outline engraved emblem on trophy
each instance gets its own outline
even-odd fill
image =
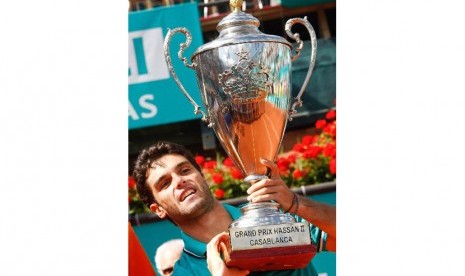
[[[185,28],[178,28],[168,31],[164,45],[164,53],[170,73],[182,92],[193,105],[195,114],[201,113],[203,121],[212,128],[225,151],[245,176],[244,180],[252,185],[257,181],[268,177],[268,168],[261,164],[260,158],[275,160],[284,135],[287,122],[296,111],[295,108],[302,105],[301,97],[306,88],[315,64],[316,50],[316,35],[311,25],[306,18],[293,18],[286,21],[285,30],[288,36],[296,41],[298,47],[292,55],[292,44],[282,37],[263,34],[258,30],[259,20],[241,10],[242,2],[230,0],[232,12],[219,22],[217,28],[219,34],[218,38],[199,47],[191,57],[191,64],[183,55],[184,50],[190,45],[192,38],[190,32]],[[229,228],[230,239],[225,256],[225,261],[228,266],[257,271],[292,269],[305,267],[316,253],[315,245],[311,243],[308,222],[296,222],[294,217],[279,210],[279,204],[272,202],[249,203],[241,208],[242,216],[231,224]],[[206,112],[202,111],[182,85],[173,69],[169,47],[172,38],[177,32],[185,35],[186,41],[180,44],[178,55],[186,67],[195,70],[198,85]],[[301,88],[291,106],[291,82],[292,62],[299,57],[303,44],[298,33],[292,33],[291,28],[296,23],[304,25],[310,34],[311,54],[308,72]]]
[[[265,111],[265,101],[266,95],[272,94],[272,84],[266,69],[262,68],[255,62],[249,60],[247,56],[248,52],[235,53],[240,57],[238,63],[233,65],[218,76],[221,85],[231,104],[231,114],[234,120],[246,123],[251,123],[259,118]]]

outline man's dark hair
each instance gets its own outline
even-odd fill
[[[154,145],[143,149],[138,156],[134,166],[133,176],[136,181],[136,185],[137,191],[142,201],[150,208],[151,204],[156,202],[156,201],[149,186],[148,186],[146,182],[147,178],[147,171],[154,160],[156,160],[168,154],[176,154],[180,155],[184,157],[201,173],[202,173],[201,169],[191,152],[183,146],[178,144],[164,141],[160,141]]]

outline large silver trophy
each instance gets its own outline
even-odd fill
[[[283,137],[287,121],[302,103],[300,99],[307,85],[314,67],[316,54],[316,34],[307,19],[293,18],[286,21],[285,32],[298,43],[294,56],[291,52],[293,45],[282,37],[263,34],[258,30],[259,22],[255,17],[241,11],[242,0],[236,1],[230,0],[231,12],[218,23],[219,37],[197,49],[191,58],[191,64],[183,55],[183,51],[190,45],[192,37],[186,27],[169,30],[165,39],[164,49],[166,61],[171,74],[183,93],[193,105],[195,114],[202,113],[202,118],[215,132],[218,139],[229,156],[246,177],[244,181],[252,183],[268,177],[267,167],[260,163],[260,158],[275,160]],[[311,242],[308,222],[297,223],[291,215],[278,211],[279,204],[271,201],[261,203],[250,203],[241,208],[242,216],[231,224],[229,229],[230,239],[223,254],[227,265],[255,271],[289,269],[305,267],[316,252],[315,247]],[[198,84],[203,102],[206,108],[206,114],[201,110],[199,105],[192,99],[179,80],[173,69],[169,48],[170,41],[175,33],[183,33],[186,37],[186,41],[180,44],[178,56],[187,67],[195,70]],[[304,25],[310,34],[311,50],[310,65],[302,87],[291,107],[291,64],[300,54],[303,44],[298,33],[292,34],[291,27],[297,23]]]

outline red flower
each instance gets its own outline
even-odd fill
[[[231,170],[231,175],[234,179],[238,179],[239,180],[243,178],[244,177],[240,170],[235,167],[232,167]]]
[[[316,125],[315,123],[317,129],[321,129],[325,127],[327,125],[327,121],[324,119],[320,119],[322,120],[317,120],[316,123]]]
[[[223,164],[224,165],[227,167],[233,167],[234,165],[234,164],[231,158],[229,157],[228,157],[224,159]]]
[[[310,145],[315,141],[317,137],[310,135],[306,135],[302,137],[302,144],[305,145]]]
[[[303,156],[305,159],[316,158],[323,150],[323,148],[319,146],[311,145],[304,153],[303,151]]]
[[[133,177],[129,176],[128,179],[128,185],[129,189],[134,189],[136,185],[136,183]]]
[[[280,157],[280,158],[277,159],[277,165],[279,169],[280,172],[285,172],[289,169],[290,163],[291,163],[289,159]]]
[[[212,175],[212,179],[215,184],[219,185],[223,183],[223,179],[224,180],[222,175],[218,173],[213,173]]]
[[[323,155],[327,157],[336,157],[336,145],[332,143],[328,143],[324,148],[323,151]]]
[[[304,145],[300,143],[296,143],[293,147],[293,150],[299,152],[303,152],[305,150],[305,146]]]
[[[335,159],[331,159],[329,163],[329,165],[330,173],[334,175],[336,174],[336,159],[334,158]]]
[[[295,163],[298,156],[296,155],[298,154],[292,154],[287,157],[287,158],[291,163]]]
[[[298,169],[297,169],[293,172],[293,176],[295,179],[299,179],[302,178],[305,174],[304,172]]]
[[[211,161],[205,161],[204,166],[202,166],[206,169],[212,169],[216,168],[217,164],[217,162],[213,160],[209,160]]]
[[[335,121],[330,124],[329,124],[323,128],[323,132],[324,132],[334,137],[336,136],[336,126]]]
[[[214,194],[217,199],[221,199],[224,198],[225,192],[221,189],[217,189],[214,193]]]
[[[201,167],[204,165],[205,161],[205,157],[200,155],[196,155],[195,158],[196,163]]]
[[[336,110],[333,109],[333,110],[328,111],[325,116],[327,118],[325,119],[331,120],[336,118]]]

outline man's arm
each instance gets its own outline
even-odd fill
[[[317,226],[322,230],[327,233],[326,248],[327,250],[335,252],[336,250],[336,207],[328,204],[318,202],[302,196],[298,196],[299,202],[298,210],[297,215]],[[292,213],[295,213],[296,206],[293,206],[293,210],[289,211]]]
[[[268,160],[262,159],[262,164],[263,164],[271,169],[271,174],[270,179],[261,180],[253,184],[247,191],[249,195],[247,199],[252,202],[258,202],[274,200],[276,202],[280,204],[283,210],[288,210],[290,207],[289,213],[296,214],[318,227],[322,230],[327,233],[326,249],[332,251],[336,252],[336,208],[337,207],[315,201],[302,196],[298,196],[298,202],[296,201],[293,205],[294,194],[279,176],[279,172],[276,164]]]

